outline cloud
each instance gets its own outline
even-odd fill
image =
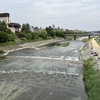
[[[31,24],[44,26],[46,25],[55,24],[60,25],[65,28],[66,27],[75,28],[81,28],[86,29],[86,27],[90,22],[94,27],[93,23],[95,23],[95,30],[97,26],[100,26],[99,22],[96,23],[95,22],[95,21],[100,20],[100,16],[99,12],[100,8],[100,0],[11,0],[9,1],[5,0],[1,0],[0,3],[0,12],[10,12],[12,21],[17,21],[21,23],[28,22]],[[89,29],[93,29],[91,28],[89,28]],[[65,24],[68,23],[67,25]],[[89,23],[87,22],[89,21]],[[88,30],[88,26],[87,28]]]

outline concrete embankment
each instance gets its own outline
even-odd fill
[[[91,48],[92,44],[91,46],[91,41],[90,41],[86,43],[85,44],[83,47],[83,49],[82,47],[80,51],[81,53],[80,59],[82,60],[86,60],[90,58],[91,56],[92,58],[91,52]]]

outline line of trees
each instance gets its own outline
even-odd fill
[[[31,32],[30,30],[30,26],[27,22],[26,24],[23,24],[22,27],[21,32],[17,33],[17,35],[21,40],[25,41],[32,40],[36,40],[47,39],[57,37],[61,37],[63,33],[64,32],[60,29],[58,30],[54,30],[51,26],[47,27],[44,29],[36,27],[34,28],[34,32]]]
[[[34,32],[31,32],[30,29],[30,25],[27,23],[22,25],[22,29],[20,33],[17,33],[18,37],[22,39],[23,40],[27,41],[28,40],[34,40],[47,39],[57,37],[63,37],[65,33],[66,34],[79,34],[88,33],[86,32],[79,32],[71,31],[67,29],[68,30],[59,29],[61,28],[54,29],[50,26],[45,28],[46,29],[42,29],[37,27],[33,28],[35,29]]]
[[[63,37],[64,34],[70,34],[74,33],[75,35],[76,32],[72,31],[60,29],[61,28],[55,29],[54,30],[51,26],[47,27],[44,29],[36,27],[35,26],[34,31],[33,33],[30,29],[30,25],[27,23],[22,25],[21,32],[15,34],[11,32],[11,30],[7,28],[7,26],[5,22],[0,22],[0,42],[4,42],[13,41],[18,37],[20,39],[24,42],[26,42],[32,40],[32,41],[35,40],[40,40],[52,38],[57,37]],[[81,33],[79,32],[77,32],[77,33]]]

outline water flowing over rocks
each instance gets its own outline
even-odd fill
[[[80,53],[78,52],[83,45],[84,45],[82,42],[78,41],[71,41],[69,46],[67,47],[54,46],[48,47],[49,46],[40,47],[40,44],[38,48],[38,49],[33,50],[32,48],[30,49],[25,49],[12,52],[9,53],[6,57],[6,59],[0,61],[0,100],[87,100],[87,97],[85,91],[83,80],[83,65],[79,58],[80,58]]]

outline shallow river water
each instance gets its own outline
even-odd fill
[[[87,97],[85,91],[83,80],[83,65],[79,58],[80,57],[79,50],[83,45],[83,43],[77,40],[75,41],[71,41],[69,46],[65,47],[57,46],[58,45],[52,46],[46,46],[35,49],[37,50],[30,49],[26,49],[12,52],[7,55],[6,59],[0,61],[0,100],[87,100]]]

